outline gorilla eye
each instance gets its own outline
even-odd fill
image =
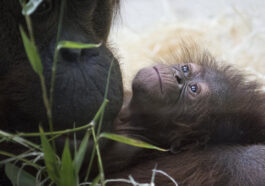
[[[183,65],[181,68],[184,73],[190,72],[189,71],[189,66],[187,65]]]
[[[198,89],[197,85],[191,85],[190,88],[192,92],[196,93]]]
[[[190,95],[195,96],[197,96],[201,91],[200,86],[199,86],[196,84],[193,84],[189,85],[189,91]]]
[[[44,14],[48,12],[52,9],[52,4],[51,0],[44,0],[39,6],[36,11],[36,14]]]

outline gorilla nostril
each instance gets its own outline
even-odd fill
[[[60,54],[63,60],[73,62],[78,61],[81,55],[81,53],[82,49],[75,49],[63,48],[62,50],[61,48]]]
[[[81,52],[81,56],[89,56],[90,58],[94,57],[99,56],[99,49],[97,48],[92,48],[88,49],[83,49]]]
[[[182,79],[180,77],[176,76],[175,76],[177,80],[178,83],[181,84],[182,84]]]
[[[90,59],[94,57],[99,56],[99,50],[98,48],[84,49],[76,49],[62,48],[60,52],[60,56],[61,60],[69,62],[75,62],[79,61],[79,62],[85,59]]]
[[[175,71],[174,76],[177,81],[179,86],[182,86],[183,84],[183,79],[181,77],[180,73],[177,71]]]

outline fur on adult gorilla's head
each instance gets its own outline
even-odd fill
[[[65,0],[65,5],[62,28],[60,40],[65,40],[86,43],[103,43],[99,48],[82,50],[66,49],[61,50],[59,54],[54,91],[53,116],[54,128],[59,129],[72,128],[74,123],[76,126],[88,123],[96,113],[103,100],[109,67],[113,60],[113,64],[108,95],[110,102],[106,109],[105,116],[105,120],[111,123],[120,109],[122,102],[123,92],[121,76],[120,70],[118,62],[107,47],[106,43],[113,17],[119,5],[119,0]],[[42,97],[42,93],[39,79],[36,73],[32,69],[25,52],[18,27],[21,24],[26,31],[25,21],[21,11],[21,6],[18,0],[0,1],[1,22],[0,29],[0,45],[1,49],[0,62],[0,127],[12,131],[37,131],[39,123],[47,127],[46,123],[47,119]],[[49,89],[51,78],[51,72],[59,20],[61,0],[44,0],[31,17],[35,39],[42,60],[47,89]],[[111,125],[104,123],[103,130],[111,129]]]

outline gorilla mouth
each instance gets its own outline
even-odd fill
[[[154,66],[153,68],[156,72],[159,80],[160,89],[162,94],[163,94],[163,90],[161,77],[158,69]]]

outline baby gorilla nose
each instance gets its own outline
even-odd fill
[[[184,81],[182,77],[180,72],[177,70],[174,71],[174,76],[178,84],[178,87],[181,89],[183,87]]]

